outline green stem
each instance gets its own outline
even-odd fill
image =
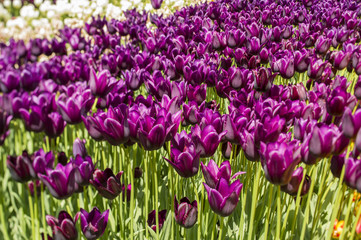
[[[191,179],[193,186],[197,202],[198,214],[198,225],[197,238],[198,240],[201,239],[202,225],[202,214],[201,209],[202,211],[201,201],[200,203],[198,193],[195,182],[193,178],[191,178]]]
[[[356,221],[354,223],[353,227],[351,231],[351,238],[348,239],[354,239],[354,235],[356,231],[356,227],[358,224],[361,214],[361,207],[359,207],[357,211],[356,217]]]
[[[224,218],[220,216],[219,218],[220,224],[219,239],[220,240],[224,239],[223,238],[223,234],[224,222]]]
[[[156,155],[156,151],[154,151],[154,156],[152,164],[153,168],[154,182],[155,200],[155,205],[156,227],[156,231],[157,239],[159,239],[159,217],[158,200],[158,185],[157,170]]]
[[[144,159],[144,173],[145,177],[144,182],[145,186],[144,190],[145,196],[145,212],[144,216],[145,218],[144,222],[145,226],[146,236],[147,240],[149,238],[148,225],[147,221],[147,217],[149,213],[148,205],[149,201],[149,185],[148,187],[149,182],[149,178],[148,173],[149,173],[148,168],[148,155],[149,155],[147,151],[145,152],[146,156]]]
[[[47,239],[47,227],[45,211],[45,202],[44,187],[42,182],[41,184],[41,200],[42,216],[42,220],[44,231],[44,239]],[[36,186],[34,183],[34,194],[35,192]]]
[[[276,234],[276,239],[279,240],[280,238],[281,219],[281,215],[282,211],[281,206],[281,193],[280,186],[278,186],[277,189],[277,217]]]
[[[347,209],[346,214],[346,216],[344,222],[344,228],[342,232],[341,233],[340,240],[343,240],[346,234],[346,230],[348,225],[348,222],[351,211],[353,196],[353,195],[352,191],[350,195],[349,193],[349,200]]]
[[[257,168],[256,173],[256,175],[253,183],[252,202],[251,215],[249,223],[248,240],[251,240],[253,237],[253,229],[254,223],[253,223],[255,215],[256,206],[258,193],[260,175],[261,171],[261,166],[256,163],[253,165]],[[250,172],[247,174],[250,175]],[[246,202],[246,199],[245,200]]]
[[[272,206],[273,194],[273,187],[271,190],[269,187],[268,201],[267,214],[265,220],[265,232],[264,236],[268,237],[268,232],[270,216]]]

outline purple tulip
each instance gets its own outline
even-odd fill
[[[0,110],[0,145],[2,145],[5,139],[9,134],[9,127],[10,121],[11,121],[13,117],[6,112],[2,110]]]
[[[44,131],[47,136],[51,138],[59,137],[63,132],[65,128],[66,124],[66,123],[58,112],[53,112],[44,117]]]
[[[294,170],[295,166],[299,164],[301,157],[300,152],[300,148],[297,141],[293,141],[288,143],[282,142],[281,143],[277,142],[265,144],[266,143],[261,142],[260,149],[260,153],[261,161],[265,174],[266,178],[273,184],[278,185],[285,185],[289,183],[292,177]]]
[[[326,66],[327,62],[325,62],[321,59],[320,59],[315,58],[311,59],[309,64],[308,67],[308,73],[307,71],[308,76],[312,79],[317,79],[321,77],[322,73],[323,73]]]
[[[38,176],[47,188],[51,194],[53,196],[58,199],[65,199],[71,196],[78,188],[77,184],[75,183],[75,179],[76,169],[71,162],[66,165],[58,164],[54,170],[50,169],[46,169],[46,174],[38,174]]]
[[[93,179],[89,180],[89,182],[96,188],[100,195],[108,199],[112,200],[118,196],[122,191],[122,186],[120,182],[120,178],[123,173],[122,171],[120,172],[115,176],[113,172],[110,168],[108,168],[103,171],[102,171],[98,169],[93,173]]]
[[[195,200],[191,203],[187,197],[185,197],[181,199],[179,205],[177,199],[175,195],[174,200],[174,213],[176,222],[181,226],[185,228],[190,228],[195,224],[197,220],[198,210],[197,205],[197,201]]]
[[[31,158],[25,150],[20,156],[8,156],[6,162],[7,167],[9,170],[12,177],[15,181],[22,182],[26,182],[28,181],[36,178],[36,174],[33,168]]]
[[[136,179],[140,179],[142,177],[143,173],[142,169],[139,167],[135,167],[134,172],[134,178]]]
[[[317,53],[321,54],[325,54],[329,49],[331,45],[331,39],[328,38],[323,36],[321,36],[317,38],[315,45],[315,49]]]
[[[257,145],[255,141],[255,139],[254,134],[250,133],[246,130],[244,130],[242,134],[242,148],[246,157],[249,161],[258,161],[259,159],[259,153]]]
[[[34,157],[32,165],[33,165],[33,168],[36,174],[46,174],[46,169],[49,168],[53,168],[55,158],[52,152],[51,151],[46,153],[45,153],[43,149],[41,149],[34,153],[33,157]]]
[[[154,150],[161,148],[164,144],[165,142],[168,129],[166,129],[166,119],[162,116],[161,116],[156,119],[153,118],[147,115],[143,118],[138,120],[140,125],[138,130],[138,134],[140,142],[145,150],[151,151]]]
[[[197,125],[195,125],[195,126],[191,128],[192,139],[195,144],[196,148],[196,152],[199,153],[201,158],[213,156],[222,138],[226,133],[225,131],[218,134],[215,128],[211,125],[206,126],[205,128],[201,130],[201,128]]]
[[[28,183],[28,187],[30,192],[30,194],[33,198],[36,191],[36,195],[39,197],[41,193],[41,182],[40,180],[34,180],[36,181],[31,181]]]
[[[330,168],[332,173],[336,178],[340,178],[340,177],[345,160],[345,154],[340,154],[342,155],[336,155],[332,156],[331,160],[331,164]]]
[[[357,189],[359,192],[361,189],[361,161],[356,159],[350,158],[346,160],[345,161],[345,170],[344,181],[346,184],[348,186],[353,189]]]
[[[78,239],[78,233],[76,227],[75,222],[69,214],[65,211],[60,211],[62,212],[59,212],[58,218],[48,215],[46,217],[47,224],[52,228],[53,234],[53,239],[54,239],[74,240]]]
[[[290,182],[286,185],[281,186],[281,190],[291,195],[292,196],[296,196],[300,187],[301,181],[302,183],[303,173],[303,169],[302,167],[298,167],[293,173]],[[301,196],[302,196],[308,193],[311,184],[311,180],[309,176],[307,175],[306,175],[304,180],[300,195]]]
[[[241,147],[236,145],[232,145],[232,143],[228,142],[224,142],[226,143],[222,143],[221,150],[222,152],[222,156],[227,159],[231,159],[230,158],[233,150],[234,157],[239,155],[241,148]]]
[[[355,138],[358,132],[361,127],[361,120],[360,122],[361,116],[361,109],[356,110],[356,111],[353,115],[352,112],[349,108],[346,108],[343,116],[342,127],[343,134],[347,137],[353,139]]]
[[[103,234],[106,228],[108,222],[109,210],[107,210],[102,213],[100,211],[97,207],[94,207],[91,212],[88,213],[88,212],[81,208],[79,213],[77,214],[75,218],[75,223],[79,217],[80,219],[81,229],[86,239],[90,240],[94,240],[100,238]]]
[[[81,155],[77,154],[75,158],[76,159],[70,159],[70,161],[74,166],[77,170],[75,174],[75,182],[80,186],[87,186],[89,183],[89,181],[92,177],[94,170],[94,166],[91,157],[89,156],[82,157]]]
[[[151,228],[155,233],[157,228],[156,221],[156,211],[154,210],[148,214],[148,218],[147,222],[150,228]],[[165,209],[158,212],[158,214],[159,232],[163,226],[164,223],[166,219],[166,216],[167,210]]]
[[[339,86],[333,90],[332,90],[331,94],[328,98],[326,102],[326,105],[328,113],[334,116],[341,116],[344,112],[344,108],[346,107],[348,98],[346,90]]]
[[[203,183],[207,192],[208,196],[209,203],[212,210],[217,214],[221,216],[226,217],[230,215],[235,209],[239,200],[239,196],[243,185],[239,179],[230,184],[226,179],[220,178],[216,188],[212,188],[205,183]]]
[[[63,165],[64,166],[67,164],[68,160],[67,156],[66,156],[65,152],[59,152],[57,156],[58,162],[59,163]]]
[[[110,92],[116,83],[117,83],[115,79],[110,77],[109,79],[108,75],[110,75],[108,71],[106,70],[101,71],[97,76],[95,71],[92,67],[90,70],[90,75],[88,83],[90,88],[91,92],[94,96],[103,97]]]
[[[180,176],[186,178],[195,176],[198,172],[199,166],[199,159],[200,153],[196,151],[195,146],[192,141],[190,136],[183,130],[180,134],[176,134],[174,138],[171,141],[171,160],[163,158],[170,163]]]
[[[354,93],[355,97],[359,100],[361,100],[361,77],[359,76],[354,88]]]
[[[341,70],[347,67],[348,64],[351,59],[351,54],[350,52],[338,51],[333,51],[331,55],[331,62],[333,59],[333,65],[337,70]]]
[[[73,155],[75,158],[78,154],[79,155],[83,158],[87,156],[87,151],[85,147],[86,140],[85,139],[81,140],[78,138],[74,141],[73,146]]]
[[[205,101],[206,97],[207,90],[207,86],[206,84],[202,84],[202,85],[194,87],[191,85],[188,86],[187,91],[187,96],[189,101],[194,101],[199,105],[203,102]]]
[[[30,105],[31,112],[30,112],[23,108],[19,110],[19,112],[21,116],[24,121],[25,127],[25,129],[29,131],[40,132],[44,129],[44,114],[42,108],[38,107],[39,106],[32,105],[31,107]]]
[[[271,69],[262,67],[258,70],[259,71],[253,72],[254,88],[256,91],[265,92],[269,91],[273,83],[273,82],[275,75],[274,73],[273,75]]]
[[[332,152],[334,148],[333,143],[334,132],[328,125],[322,124],[318,123],[320,124],[316,124],[312,131],[310,136],[309,147],[309,152],[314,156],[319,158],[323,158],[329,156]]]
[[[212,188],[216,188],[221,178],[225,179],[228,183],[230,180],[235,178],[241,174],[245,173],[243,172],[239,172],[235,174],[231,177],[231,167],[229,161],[225,161],[221,163],[220,167],[218,167],[214,160],[211,159],[208,164],[208,166],[205,166],[202,161],[201,163],[201,167],[203,174],[205,180],[208,186]]]
[[[296,51],[294,52],[295,70],[300,73],[302,73],[306,71],[308,67],[309,61],[309,52],[305,49],[301,49],[300,51]]]

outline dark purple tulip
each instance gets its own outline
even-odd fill
[[[308,67],[308,73],[307,71],[308,76],[312,79],[317,79],[321,77],[324,70],[326,66],[327,62],[325,62],[321,59],[314,58],[312,59],[311,59],[309,64]]]
[[[59,137],[63,132],[65,128],[66,124],[66,123],[58,112],[53,112],[44,117],[44,130],[46,135],[51,138]]]
[[[109,93],[117,82],[114,78],[108,77],[109,72],[106,70],[101,71],[97,76],[95,71],[92,67],[90,70],[90,74],[88,83],[92,94],[95,96],[102,97]]]
[[[156,211],[154,210],[148,214],[148,218],[147,222],[149,226],[152,230],[156,232],[157,227],[156,222]],[[166,219],[166,216],[167,210],[165,209],[158,212],[158,214],[159,232],[163,226],[164,223]]]
[[[243,185],[239,179],[230,184],[225,178],[221,178],[217,184],[216,188],[212,188],[205,183],[203,183],[206,189],[208,195],[208,199],[211,209],[217,214],[221,216],[226,217],[230,215],[235,209],[239,200],[239,196]]]
[[[343,117],[342,126],[343,134],[347,137],[353,139],[355,138],[358,132],[361,127],[361,120],[360,122],[361,116],[361,109],[356,110],[356,111],[353,115],[352,112],[349,108],[346,108]]]
[[[9,134],[9,127],[10,121],[11,121],[13,117],[6,112],[2,110],[0,110],[0,136],[4,136]],[[2,145],[1,143],[0,145]]]
[[[312,130],[315,125],[316,125],[317,121],[315,120],[306,120],[301,118],[299,119],[295,119],[294,126],[294,138],[299,140],[302,141],[303,141]]]
[[[351,54],[350,52],[336,51],[331,54],[331,58],[333,61],[333,65],[337,70],[341,70],[347,67],[348,64],[351,59]]]
[[[168,161],[181,177],[185,177],[186,178],[195,176],[198,172],[199,166],[199,159],[200,153],[196,151],[195,147],[189,135],[183,130],[180,134],[176,134],[174,138],[171,141],[171,160],[164,158],[167,162]]]
[[[334,148],[333,143],[334,132],[329,126],[325,124],[319,123],[318,125],[317,123],[310,134],[309,148],[309,152],[314,156],[319,158],[323,158],[329,156],[332,152]]]
[[[332,91],[326,102],[326,105],[328,113],[334,116],[341,116],[344,112],[344,108],[346,107],[348,98],[346,90],[345,90],[341,86],[337,87],[333,90]]]
[[[58,163],[62,164],[64,166],[67,164],[68,160],[67,156],[66,156],[65,152],[59,152],[57,156]]]
[[[340,178],[340,177],[345,160],[345,154],[340,154],[342,155],[334,155],[331,159],[331,165],[330,167],[331,171],[334,176],[335,177]]]
[[[2,92],[7,93],[8,93],[15,89],[18,89],[19,87],[20,80],[19,75],[12,71],[6,71],[6,72],[5,76],[2,76],[0,83],[0,88]]]
[[[33,163],[33,168],[36,174],[46,174],[46,169],[49,168],[53,168],[55,158],[52,152],[51,151],[46,153],[45,153],[43,149],[41,149],[34,153],[33,158],[34,156]]]
[[[135,167],[134,172],[134,178],[137,179],[141,178],[143,173],[142,169],[139,167]]]
[[[88,213],[88,212],[81,208],[80,211],[75,218],[75,222],[79,217],[80,219],[81,229],[86,239],[90,240],[94,240],[100,238],[103,234],[106,228],[108,222],[109,210],[107,210],[102,213],[100,211],[97,207],[94,207],[91,212]]]
[[[250,74],[250,71],[247,69],[242,69],[238,68],[233,67],[229,68],[228,73],[230,79],[230,83],[231,87],[237,90],[243,87],[246,83]]]
[[[74,141],[73,146],[73,155],[75,158],[78,154],[79,155],[83,158],[87,156],[87,151],[85,147],[86,140],[85,139],[81,140],[78,138]]]
[[[208,164],[208,166],[205,166],[202,161],[201,163],[201,167],[203,174],[205,180],[208,186],[212,188],[216,188],[221,178],[225,179],[228,183],[230,180],[235,178],[241,174],[245,173],[243,172],[239,172],[235,174],[231,177],[231,167],[229,161],[225,161],[221,163],[220,167],[216,164],[214,160],[211,159]]]
[[[240,152],[241,148],[241,147],[236,145],[232,145],[232,143],[228,142],[224,142],[226,143],[222,143],[221,149],[223,157],[227,159],[229,159],[231,156],[233,150],[233,155],[238,156]],[[237,152],[234,152],[235,151]]]
[[[304,48],[299,51],[295,51],[294,55],[295,69],[297,72],[302,73],[306,71],[308,67],[309,57],[309,52],[305,49]]]
[[[361,152],[361,130],[359,130],[356,136],[355,145],[356,149],[360,152]]]
[[[260,42],[259,38],[255,37],[251,37],[253,38],[248,39],[247,46],[248,53],[252,55],[257,55],[259,53],[261,46],[260,47]]]
[[[258,161],[259,159],[259,153],[255,140],[254,134],[250,133],[246,130],[245,129],[242,133],[242,148],[246,157],[249,161]]]
[[[76,167],[75,169],[72,163],[68,163],[68,164],[64,166],[59,163],[54,170],[50,169],[46,169],[46,175],[42,174],[37,175],[47,188],[51,194],[53,196],[58,199],[65,199],[69,197],[76,191],[78,187],[75,181]]]
[[[25,126],[26,130],[31,131],[37,132],[41,132],[44,128],[44,115],[42,110],[40,107],[32,105],[30,108],[31,110],[31,112],[28,111],[24,109],[20,109],[19,112],[21,116],[24,121]]]
[[[131,184],[128,184],[126,188],[124,184],[123,184],[122,188],[123,198],[123,202],[125,199],[125,197],[128,203],[131,199]]]
[[[193,101],[190,101],[188,104],[184,103],[183,106],[183,116],[184,124],[188,124],[193,125],[199,122],[201,118],[201,113],[203,106],[202,104],[199,108],[197,103]]]
[[[318,37],[316,42],[315,45],[315,49],[317,53],[321,54],[325,54],[329,49],[331,45],[331,39],[328,38],[323,36],[319,36],[321,37]]]
[[[78,234],[75,223],[71,216],[65,211],[60,211],[62,212],[59,212],[58,218],[48,215],[46,217],[47,224],[52,228],[53,234],[53,239],[56,240],[61,240],[59,239],[66,240],[74,240],[78,239]]]
[[[40,180],[35,180],[35,181],[31,181],[28,183],[28,187],[30,192],[30,194],[33,198],[35,193],[35,190],[37,195],[39,198],[41,191],[41,182]],[[35,184],[33,183],[35,182]]]
[[[286,185],[281,186],[281,190],[291,195],[292,196],[296,196],[298,191],[300,187],[301,182],[303,177],[303,169],[302,167],[298,167],[293,173],[290,182]],[[311,184],[311,180],[309,176],[307,175],[306,175],[304,180],[300,196],[302,196],[308,193]]]
[[[12,177],[15,181],[22,182],[26,182],[32,179],[36,178],[36,174],[33,168],[31,158],[25,150],[22,155],[15,157],[17,156],[8,156],[7,159],[6,163],[7,167],[9,170]]]
[[[104,113],[103,119],[99,117],[94,119],[97,120],[98,127],[97,125],[93,126],[97,129],[96,130],[100,131],[104,137],[110,144],[115,145],[119,145],[128,142],[130,134],[130,131],[128,121],[128,115],[129,111],[127,105],[121,103],[117,108],[110,107],[107,113]]]
[[[295,72],[294,62],[294,58],[287,55],[280,59],[279,64],[279,72],[282,77],[288,79],[292,78]]]
[[[278,114],[277,116],[272,118],[267,116],[263,118],[263,123],[258,121],[256,121],[254,137],[254,139],[255,143],[258,147],[261,141],[262,141],[266,143],[271,142],[276,142],[278,138],[284,127],[286,123],[285,119],[281,118]]]
[[[206,97],[207,90],[207,86],[206,84],[202,84],[202,85],[194,87],[192,85],[188,85],[187,92],[187,96],[189,101],[194,101],[199,105],[203,102],[205,101]]]
[[[104,121],[104,120],[105,117],[101,117],[105,115],[106,114],[102,112],[98,112],[93,115],[95,116],[88,116],[86,117],[82,116],[82,119],[87,130],[89,134],[94,140],[98,141],[102,141],[104,138],[101,131],[101,126],[100,128],[99,122]]]
[[[166,126],[166,122],[165,118],[161,116],[156,119],[153,118],[147,115],[144,118],[139,120],[140,125],[138,130],[138,134],[140,142],[145,150],[151,151],[154,150],[161,148],[164,144],[166,139],[167,132]]]
[[[195,126],[191,128],[192,135],[192,139],[195,144],[197,153],[200,153],[200,157],[204,158],[205,157],[212,157],[215,152],[222,138],[226,133],[225,131],[218,134],[215,128],[211,125],[206,126],[203,130],[197,125],[195,125]]]
[[[354,93],[355,97],[359,100],[361,100],[361,77],[359,76],[354,88]]]
[[[261,67],[261,68],[257,70],[259,71],[253,72],[253,76],[254,88],[256,91],[265,92],[267,92],[271,87],[272,86],[275,75],[273,73],[272,75],[272,70],[268,68]]]
[[[98,169],[93,173],[93,178],[90,182],[98,191],[100,195],[108,199],[112,200],[118,196],[122,191],[122,186],[120,182],[120,178],[123,173],[122,171],[120,172],[115,176],[113,172],[110,168],[108,168],[103,171],[102,171]]]
[[[261,161],[265,174],[266,178],[273,184],[278,185],[285,185],[289,183],[292,177],[294,170],[295,166],[299,163],[301,158],[300,151],[300,147],[298,146],[298,142],[294,141],[289,143],[281,142],[282,143],[277,142],[265,144],[266,143],[261,142],[260,149],[260,153]]]
[[[76,159],[71,159],[70,162],[72,162],[74,166],[77,170],[75,174],[75,182],[80,186],[87,186],[89,183],[89,181],[92,177],[94,170],[94,166],[91,157],[89,156],[82,157],[81,155],[77,154],[75,158]]]
[[[345,161],[345,170],[344,181],[346,184],[348,186],[353,189],[357,189],[359,192],[361,189],[361,161],[357,159],[350,158],[346,160]]]
[[[198,210],[197,205],[197,201],[195,200],[191,203],[187,197],[185,197],[181,199],[179,205],[177,199],[175,195],[174,200],[174,213],[176,222],[181,226],[185,228],[190,228],[195,224],[197,220]]]

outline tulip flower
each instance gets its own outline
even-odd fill
[[[81,157],[81,155],[77,154],[75,158],[76,159],[71,159],[70,162],[73,163],[74,166],[77,170],[75,174],[75,179],[76,183],[80,186],[85,186],[89,184],[89,181],[92,177],[92,175],[94,171],[94,166],[92,160],[90,156]]]
[[[65,199],[71,196],[78,188],[77,184],[75,183],[75,179],[76,169],[71,162],[64,166],[62,164],[58,164],[54,170],[47,168],[46,170],[46,174],[38,174],[38,176],[45,185],[51,194],[53,196],[58,199]]]
[[[321,59],[320,59],[315,58],[311,59],[309,64],[308,67],[308,73],[307,71],[308,76],[312,79],[316,79],[320,78],[326,66],[327,62],[325,62]]]
[[[318,123],[320,124],[316,124],[311,133],[311,136],[309,142],[309,152],[316,157],[321,158],[323,158],[329,156],[332,152],[334,148],[333,143],[334,132],[328,125],[322,124]]]
[[[34,157],[32,165],[33,165],[33,168],[36,174],[46,174],[46,169],[48,168],[52,168],[54,163],[55,158],[52,152],[51,151],[46,153],[45,153],[43,149],[41,149],[36,152],[35,152],[33,157]]]
[[[47,224],[52,228],[53,234],[53,239],[54,239],[74,240],[78,239],[78,233],[76,228],[75,223],[71,216],[65,211],[60,211],[62,212],[59,212],[58,218],[48,215],[46,217]]]
[[[115,176],[113,172],[110,168],[108,168],[103,171],[102,171],[98,169],[93,173],[93,179],[88,180],[97,190],[100,195],[108,199],[112,200],[118,196],[122,191],[122,186],[120,182],[120,178],[123,173],[122,171],[120,172]]]
[[[58,163],[59,163],[65,166],[67,164],[68,160],[67,156],[66,156],[65,152],[59,152],[57,157],[58,161]]]
[[[147,222],[150,228],[151,228],[155,233],[157,228],[156,221],[156,211],[154,210],[148,214],[148,218]],[[166,219],[166,216],[167,210],[165,209],[158,212],[158,214],[159,232],[163,226],[164,223]]]
[[[334,177],[339,178],[341,174],[342,169],[345,161],[345,154],[341,154],[343,155],[334,155],[331,159],[331,164],[330,168],[332,173]]]
[[[62,119],[61,115],[57,112],[53,112],[44,117],[44,130],[46,135],[51,138],[59,137],[63,132],[66,125],[66,122]]]
[[[346,107],[348,98],[346,90],[339,86],[332,91],[326,102],[326,105],[328,113],[334,116],[341,116],[344,112],[344,108]]]
[[[290,181],[288,184],[281,186],[281,190],[291,195],[292,196],[296,196],[300,187],[301,182],[303,177],[303,169],[302,167],[298,167],[293,173]],[[304,180],[300,195],[301,196],[302,196],[308,193],[311,184],[311,180],[309,176],[307,175],[306,175]]]
[[[31,158],[25,150],[20,156],[8,156],[6,162],[7,167],[9,170],[12,177],[15,181],[22,182],[26,182],[32,179],[36,178],[36,173],[32,165],[32,161]]]
[[[90,72],[89,80],[88,82],[91,92],[94,96],[103,97],[111,91],[114,86],[117,82],[114,78],[108,77],[109,73],[109,71],[105,70],[101,71],[97,77],[95,70],[91,67]]]
[[[354,88],[354,93],[355,97],[359,100],[361,100],[361,77],[359,76]]]
[[[359,183],[361,180],[361,161],[350,157],[349,159],[345,160],[345,170],[344,181],[346,184],[348,186],[353,189],[357,189],[360,193],[361,190],[361,187]]]
[[[347,137],[352,139],[355,138],[358,132],[361,127],[361,121],[358,120],[361,119],[361,109],[356,110],[356,111],[353,115],[352,112],[349,108],[346,108],[343,117],[342,126],[343,134]]]
[[[83,158],[87,156],[87,151],[85,147],[86,140],[85,139],[81,140],[78,138],[74,141],[73,146],[73,155],[75,158],[78,154],[79,155]]]
[[[253,72],[254,88],[256,91],[265,92],[269,91],[273,83],[273,82],[275,75],[274,73],[273,75],[271,69],[262,67],[258,70],[259,71]]]
[[[261,142],[260,149],[260,153],[261,161],[265,174],[266,178],[273,184],[278,185],[284,185],[288,184],[291,180],[294,170],[295,166],[299,164],[301,157],[300,152],[300,148],[297,141],[293,141],[288,143],[282,142],[281,143],[277,142],[265,144],[266,143]]]
[[[191,203],[187,197],[182,198],[179,204],[175,195],[174,200],[174,213],[176,222],[181,226],[185,228],[190,228],[195,224],[197,220],[198,210],[197,205],[197,201],[195,200]]]
[[[79,217],[80,219],[81,229],[86,239],[90,240],[94,240],[100,238],[103,234],[106,228],[108,222],[109,210],[107,210],[102,213],[100,211],[97,207],[94,207],[91,212],[88,213],[88,212],[81,208],[79,213],[77,214],[75,218],[75,223]]]
[[[134,172],[134,178],[137,179],[141,178],[143,173],[142,169],[139,167],[135,167]]]
[[[216,188],[220,179],[222,178],[226,180],[228,182],[232,179],[233,179],[242,174],[246,172],[238,172],[231,177],[231,167],[229,161],[225,161],[221,163],[220,167],[218,167],[214,160],[211,159],[208,164],[208,166],[205,166],[202,161],[201,163],[201,167],[203,174],[205,180],[208,186],[212,188]]]
[[[4,136],[9,134],[9,130],[8,132],[10,121],[11,121],[13,117],[6,112],[2,110],[0,110],[0,136]]]
[[[40,132],[44,129],[44,114],[42,108],[34,105],[32,105],[31,107],[30,105],[31,112],[30,112],[23,108],[19,110],[19,112],[21,116],[24,121],[25,127],[25,129],[29,131]]]
[[[30,192],[30,194],[33,198],[36,191],[36,195],[39,197],[41,193],[41,182],[40,180],[34,180],[36,181],[31,181],[28,183],[28,187]]]
[[[171,141],[171,160],[163,158],[170,163],[180,176],[186,178],[195,176],[198,172],[199,166],[199,159],[200,153],[196,151],[195,146],[191,140],[190,136],[184,131],[180,132],[182,133],[176,135]]]
[[[214,127],[211,125],[206,126],[202,131],[199,126],[195,124],[195,126],[191,128],[192,135],[192,139],[195,144],[197,153],[200,153],[200,157],[211,157],[215,152],[222,138],[226,133],[226,131],[222,132],[218,134]]]
[[[216,188],[212,188],[205,183],[203,183],[207,192],[208,196],[209,203],[212,210],[217,214],[221,216],[226,217],[230,215],[235,209],[239,200],[239,197],[243,184],[241,184],[239,179],[230,184],[226,179],[220,178]]]
[[[337,239],[341,236],[344,226],[344,222],[343,220],[339,221],[336,219],[335,218],[335,222],[333,227],[332,238]]]

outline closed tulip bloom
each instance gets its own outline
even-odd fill
[[[200,153],[197,153],[194,145],[190,137],[184,130],[180,134],[176,134],[174,138],[171,141],[171,160],[166,159],[164,160],[168,161],[181,177],[191,177],[195,176],[198,172],[199,166],[199,157]]]
[[[292,196],[296,196],[300,187],[301,181],[302,183],[303,173],[303,169],[302,167],[298,167],[293,173],[290,182],[286,185],[281,186],[281,190],[291,195]],[[308,193],[310,187],[311,181],[310,177],[307,175],[306,175],[304,180],[300,195],[301,196],[302,196]]]
[[[152,118],[152,117],[147,115],[142,119],[139,120],[139,125],[138,134],[140,142],[145,150],[152,151],[150,150],[155,150],[160,148],[164,145],[166,138],[167,133],[166,124],[166,119],[162,116],[161,116],[156,119]]]
[[[254,88],[257,91],[263,92],[267,92],[272,86],[275,75],[274,73],[273,75],[271,69],[262,67],[255,72],[253,72]]]
[[[222,156],[227,159],[231,159],[230,158],[233,150],[233,153],[234,157],[238,156],[240,152],[241,148],[241,147],[236,145],[232,145],[232,143],[228,142],[224,142],[226,143],[222,143],[221,149],[222,153]]]
[[[80,219],[81,229],[86,239],[90,240],[94,240],[100,238],[103,234],[107,226],[109,213],[109,210],[107,210],[102,213],[100,211],[97,207],[94,207],[91,212],[88,213],[87,211],[81,208],[80,211],[75,218],[75,222],[79,217]]]
[[[175,195],[174,200],[174,213],[176,222],[181,226],[185,228],[190,228],[195,224],[197,220],[198,210],[197,205],[197,201],[195,200],[191,203],[187,197],[182,198],[179,203]]]
[[[65,128],[66,124],[66,123],[58,112],[53,112],[44,117],[44,131],[47,136],[51,138],[55,138],[60,136],[63,132]]]
[[[352,112],[349,108],[345,108],[345,111],[343,116],[342,127],[343,134],[347,137],[353,139],[355,138],[358,132],[361,127],[361,120],[360,122],[361,116],[361,109],[356,110],[356,111],[353,115]]]
[[[11,120],[12,120],[13,116],[8,114],[7,112],[1,109],[0,112],[0,135],[3,135],[7,134],[7,133],[9,129],[9,125]]]
[[[19,156],[8,156],[7,159],[6,163],[7,167],[9,170],[12,177],[15,181],[22,182],[26,182],[32,179],[36,178],[36,174],[34,170],[32,165],[32,161],[30,157],[26,151],[25,151]]]
[[[75,176],[75,180],[78,185],[81,186],[86,186],[90,183],[89,182],[92,177],[94,170],[94,166],[92,160],[90,156],[87,156],[83,157],[78,154],[79,155],[76,155],[75,159],[71,159],[71,161],[76,169],[77,169]]]
[[[345,154],[340,154],[342,155],[336,155],[332,156],[331,160],[331,164],[330,168],[332,173],[334,177],[339,178],[341,174],[342,169],[345,161]]]
[[[246,130],[245,129],[242,133],[242,148],[246,157],[249,161],[259,161],[259,153],[258,148],[256,144],[254,134],[252,133],[250,133]]]
[[[46,169],[48,168],[52,168],[54,163],[55,158],[52,152],[51,151],[46,153],[45,153],[43,149],[41,149],[34,153],[33,167],[36,174],[46,174]]]
[[[311,59],[309,64],[308,67],[308,73],[307,71],[308,76],[312,79],[317,79],[321,77],[324,70],[326,66],[327,62],[325,62],[321,59],[314,58],[312,59]]]
[[[260,149],[260,153],[261,161],[265,174],[266,178],[273,184],[278,185],[285,185],[289,183],[292,177],[293,172],[295,167],[300,161],[300,148],[295,141],[289,143],[281,142],[282,143],[277,142],[265,144],[266,143],[261,142]]]
[[[292,78],[295,72],[294,62],[294,58],[289,56],[284,56],[284,57],[280,59],[280,61],[279,72],[282,77],[288,79]]]
[[[346,90],[340,86],[338,87],[337,87],[333,90],[332,91],[326,102],[326,105],[328,113],[334,116],[340,116],[344,113],[344,109],[347,105],[347,102],[348,98]]]
[[[41,181],[39,180],[34,180],[36,181],[32,181],[28,182],[28,186],[31,197],[32,196],[33,198],[36,191],[36,195],[39,197],[41,193]]]
[[[85,147],[86,140],[85,139],[81,140],[78,138],[74,141],[73,146],[73,155],[75,158],[78,154],[79,155],[84,158],[85,157],[87,156],[87,151]]]
[[[201,118],[201,109],[203,105],[202,104],[199,108],[197,103],[193,101],[190,101],[188,104],[184,103],[183,106],[183,123],[189,125],[187,124],[193,125],[199,122]]]
[[[214,127],[211,125],[206,126],[203,130],[197,125],[195,125],[195,126],[191,128],[192,135],[192,139],[195,144],[197,153],[200,153],[200,157],[212,157],[215,152],[222,138],[226,133],[225,131],[218,134]]]
[[[315,45],[315,49],[317,53],[321,54],[325,54],[329,49],[331,45],[331,39],[328,38],[323,36],[321,36],[317,38]]]
[[[148,214],[148,218],[147,222],[149,227],[150,227],[155,233],[157,228],[156,221],[156,211],[154,210]],[[161,230],[166,219],[166,216],[167,210],[165,209],[158,212],[158,214],[159,231]]]
[[[88,116],[86,117],[82,116],[82,119],[87,130],[89,134],[94,140],[98,141],[102,141],[104,138],[102,134],[101,129],[99,122],[104,121],[105,117],[105,113],[103,112],[99,113],[97,112],[92,116]]]
[[[46,217],[47,224],[52,228],[53,234],[53,239],[74,240],[78,239],[78,234],[75,223],[71,216],[65,211],[60,211],[62,212],[59,212],[58,218],[48,215]]]
[[[209,203],[212,210],[217,214],[221,216],[226,217],[232,214],[235,209],[237,205],[239,200],[239,196],[243,185],[239,179],[230,184],[225,178],[221,178],[218,183],[216,188],[212,188],[205,183],[203,183],[207,192],[208,198]]]
[[[333,142],[334,132],[328,125],[320,123],[319,123],[317,124],[316,124],[311,133],[311,137],[309,143],[309,152],[316,157],[321,158],[323,158],[329,156],[332,152],[334,148],[333,146]]]
[[[44,114],[42,108],[32,105],[31,107],[30,105],[31,112],[23,108],[19,110],[19,112],[21,116],[24,121],[25,129],[29,131],[40,132],[44,130]]]
[[[207,90],[207,86],[206,84],[202,84],[202,85],[194,87],[191,85],[188,86],[187,91],[187,96],[189,101],[194,101],[199,105],[203,102],[205,101],[206,97]]]
[[[357,189],[360,193],[361,189],[361,161],[357,159],[350,158],[346,160],[345,161],[345,170],[344,181],[346,184],[348,186],[353,189]]]
[[[339,51],[337,51],[332,53],[331,58],[333,61],[333,65],[337,70],[341,70],[347,67],[347,66],[351,59],[351,53],[349,52]]]
[[[359,100],[361,100],[361,76],[359,76],[354,88],[354,93],[355,97]]]
[[[71,162],[64,166],[62,164],[58,164],[54,170],[50,169],[46,169],[46,174],[38,174],[38,176],[45,185],[53,197],[60,199],[65,199],[71,196],[78,188],[78,187],[75,181],[75,177],[76,169]]]
[[[100,195],[110,200],[112,200],[118,196],[122,191],[122,185],[120,182],[120,178],[123,173],[122,171],[120,172],[115,176],[113,172],[110,168],[108,168],[103,171],[102,171],[98,169],[93,173],[93,179],[90,180],[90,182],[97,190]]]
[[[308,67],[309,61],[309,53],[306,49],[302,49],[299,51],[295,51],[294,56],[295,70],[300,73],[302,73],[306,71]]]

